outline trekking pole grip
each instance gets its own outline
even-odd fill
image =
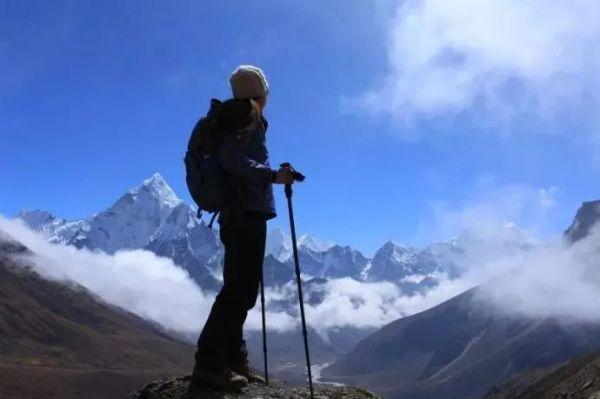
[[[305,176],[301,173],[296,170],[292,167],[291,163],[287,162],[285,162],[281,164],[280,165],[281,168],[286,168],[290,169],[291,173],[292,173],[294,181],[302,182],[305,180]]]

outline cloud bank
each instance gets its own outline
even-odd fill
[[[537,117],[543,120],[552,120],[573,111],[589,112],[599,105],[600,76],[597,71],[600,65],[600,6],[596,0],[576,0],[569,2],[558,0],[533,0],[529,1],[509,0],[408,0],[400,3],[389,32],[388,71],[359,101],[361,105],[374,112],[388,114],[404,122],[423,117],[454,116],[469,111],[482,111],[486,120],[504,123],[524,115]]]
[[[497,260],[494,268],[507,271],[484,286],[477,296],[479,300],[493,307],[502,314],[539,318],[544,317],[553,317],[565,322],[600,322],[600,261],[600,235],[597,228],[592,235],[571,245],[561,241],[536,247],[528,251],[524,251],[515,256]]]
[[[459,241],[461,250],[455,253],[453,260],[464,273],[457,279],[442,278],[438,285],[422,294],[407,295],[391,282],[363,283],[347,278],[333,279],[315,288],[304,290],[321,295],[321,301],[306,303],[307,322],[326,340],[329,330],[343,328],[370,329],[380,327],[399,318],[426,310],[471,288],[483,284],[477,298],[497,313],[531,317],[556,317],[566,321],[600,321],[600,268],[597,261],[600,248],[600,235],[597,229],[592,236],[569,247],[562,240],[541,244],[512,226],[500,225],[493,229],[488,220],[484,228],[470,232]],[[28,260],[38,272],[49,279],[75,281],[109,302],[162,325],[166,328],[186,334],[197,334],[205,321],[214,298],[204,293],[192,280],[186,271],[167,259],[142,250],[120,251],[112,255],[46,242],[42,236],[27,229],[22,223],[0,217],[0,228],[30,248],[36,255]],[[284,331],[298,328],[299,319],[295,284],[291,282],[283,287],[267,290],[267,321],[269,330]],[[249,315],[247,329],[261,330],[260,303]]]
[[[529,235],[531,240],[553,234],[558,228],[554,222],[558,217],[556,213],[560,211],[556,205],[559,190],[556,186],[546,187],[535,187],[524,184],[498,184],[492,176],[480,176],[476,181],[474,189],[468,194],[469,200],[460,202],[434,201],[429,201],[430,215],[419,225],[418,240],[425,244],[431,240],[442,240],[458,235],[462,232],[467,231],[472,235],[480,237],[492,237],[492,241],[497,240],[499,234],[509,235],[505,239],[510,239],[510,235],[517,234],[519,229],[508,229],[502,228],[513,222],[517,226],[526,226],[527,232],[521,230],[521,235]]]
[[[143,250],[133,250],[119,251],[112,255],[64,245],[48,243],[41,234],[32,231],[17,220],[9,220],[0,216],[0,228],[32,250],[35,255],[27,259],[37,272],[49,279],[61,281],[73,281],[85,287],[109,303],[119,306],[142,317],[156,322],[169,329],[187,334],[195,334],[201,329],[214,300],[213,296],[203,292],[195,283],[186,271],[173,263],[171,259],[159,257],[151,252]],[[349,326],[362,327],[378,327],[400,316],[394,308],[393,298],[401,295],[392,283],[363,284],[349,279],[339,279],[327,283],[325,301],[313,307],[307,305],[308,320],[311,325],[322,332],[330,328]],[[299,320],[297,313],[296,288],[292,283],[282,290],[266,289],[268,327],[277,331],[284,331],[297,328]],[[250,313],[246,327],[251,330],[262,329],[260,310],[258,305]],[[294,305],[285,310],[270,310],[272,303],[277,300],[286,300]]]
[[[142,250],[120,251],[112,255],[64,245],[48,243],[43,236],[30,230],[17,220],[9,220],[0,216],[0,228],[29,248],[35,255],[26,259],[38,273],[49,279],[60,281],[73,281],[88,289],[109,303],[119,306],[144,318],[155,321],[167,328],[182,332],[190,332],[198,329],[208,313],[212,298],[206,295],[202,291],[192,280],[186,271],[174,264],[170,259],[158,257],[151,252]]]
[[[121,307],[144,318],[154,321],[169,329],[186,334],[198,333],[207,317],[214,298],[200,289],[185,270],[174,264],[170,259],[158,257],[150,251],[138,250],[119,251],[112,255],[64,245],[48,243],[41,234],[32,231],[19,221],[0,217],[0,229],[30,248],[34,254],[26,260],[45,278],[60,281],[73,281],[85,287],[107,302]],[[329,329],[351,327],[360,329],[380,327],[400,317],[425,309],[461,292],[464,288],[460,284],[450,283],[428,296],[406,297],[393,283],[363,283],[347,278],[330,280],[319,288],[324,300],[314,305],[306,304],[307,322],[325,338]],[[278,331],[286,331],[298,328],[299,321],[296,285],[291,282],[284,287],[266,290],[267,318],[268,328]],[[246,329],[257,330],[262,328],[259,303],[249,314]],[[292,304],[283,308],[277,305],[283,302]]]

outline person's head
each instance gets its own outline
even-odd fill
[[[261,113],[266,105],[269,91],[269,85],[264,73],[260,68],[249,65],[241,65],[232,73],[229,79],[234,99],[245,99],[249,100],[258,108]]]

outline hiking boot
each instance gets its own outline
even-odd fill
[[[231,368],[235,373],[244,377],[249,381],[247,382],[253,383],[266,384],[265,378],[263,377],[250,367],[248,362],[242,362]]]
[[[234,390],[238,390],[247,386],[249,382],[247,378],[229,369],[225,369],[222,371],[214,371],[207,368],[195,366],[192,376],[192,385],[201,386],[205,385],[222,387],[222,388]]]

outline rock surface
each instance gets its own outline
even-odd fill
[[[130,395],[128,399],[240,399],[244,398],[251,399],[302,399],[310,397],[308,388],[300,387],[288,387],[273,383],[269,386],[258,384],[252,384],[240,392],[236,392],[220,391],[208,388],[197,391],[193,396],[187,395],[187,391],[189,384],[189,380],[185,377],[172,377],[150,383],[142,389]],[[355,388],[316,385],[314,395],[315,399],[377,399],[380,398],[367,391]]]
[[[588,236],[594,227],[600,220],[600,200],[593,201],[588,201],[583,203],[578,210],[574,220],[569,228],[565,232],[565,237],[571,242],[576,242]]]
[[[500,386],[492,388],[483,399],[600,399],[600,352],[591,355],[567,362],[561,366],[539,370],[521,375]]]

